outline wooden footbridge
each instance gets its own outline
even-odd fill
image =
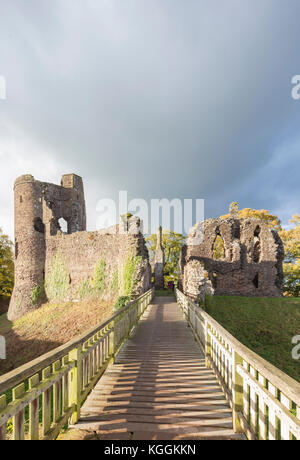
[[[251,351],[240,343],[198,306],[177,290],[176,298],[164,297],[153,298],[154,293],[151,289],[96,328],[43,356],[0,378],[0,439],[55,439],[66,424],[71,428],[96,432],[99,439],[108,440],[129,439],[133,440],[256,439],[300,439],[300,384],[289,377]]]

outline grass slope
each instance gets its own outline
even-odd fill
[[[97,302],[90,301],[82,303],[46,304],[36,310],[26,315],[13,323],[7,320],[6,314],[0,316],[0,335],[4,336],[6,340],[7,359],[0,362],[0,375],[4,374],[37,357],[67,342],[77,335],[82,333],[103,321],[112,314],[112,302],[105,301]]]
[[[242,343],[262,357],[292,377],[300,382],[300,361],[293,360],[291,354],[294,346],[291,342],[293,336],[300,334],[300,298],[257,298],[222,296],[215,296],[207,300],[205,310],[217,321]]]

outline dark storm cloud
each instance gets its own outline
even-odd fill
[[[299,19],[300,5],[297,0],[240,1],[160,0],[35,1],[1,0],[0,71],[7,79],[7,101],[0,101],[0,153],[3,181],[0,187],[1,223],[11,232],[12,208],[10,189],[15,176],[30,171],[39,179],[58,181],[61,173],[74,171],[84,177],[87,197],[90,226],[94,226],[96,201],[103,197],[115,197],[118,190],[128,190],[130,197],[155,198],[205,198],[207,216],[223,214],[231,200],[238,200],[243,207],[267,208],[274,212],[282,212],[286,221],[293,212],[299,211],[298,202],[300,187],[296,176],[300,166],[299,133],[300,103],[291,99],[291,77],[300,72],[298,43],[300,36]]]

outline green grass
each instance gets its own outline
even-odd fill
[[[222,296],[215,296],[207,299],[205,309],[209,314],[243,344],[296,380],[300,382],[300,360],[293,360],[291,352],[294,346],[291,342],[293,336],[300,334],[300,298],[257,298]]]

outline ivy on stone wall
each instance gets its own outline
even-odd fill
[[[38,285],[34,287],[32,291],[31,298],[32,305],[37,305],[45,300],[45,286],[44,281]]]
[[[45,285],[45,291],[48,299],[52,300],[61,299],[59,300],[65,299],[69,288],[70,279],[67,267],[65,262],[61,255],[57,253],[50,268]]]
[[[104,292],[106,288],[107,282],[106,264],[104,259],[100,259],[98,263],[94,266],[94,274],[93,278],[87,278],[83,280],[80,286],[79,291],[79,295],[81,300],[90,297],[99,298]]]
[[[123,267],[122,278],[121,295],[124,296],[131,296],[136,282],[135,276],[136,270],[138,266],[141,262],[143,257],[139,256],[128,256],[125,262]]]
[[[110,287],[110,288],[113,293],[118,292],[119,288],[119,278],[118,271],[113,272],[112,281]]]
[[[95,265],[94,270],[94,276],[92,282],[92,287],[94,292],[97,297],[103,293],[106,287],[106,264],[104,259],[100,259],[100,261]]]
[[[83,280],[79,288],[79,294],[80,300],[82,300],[89,297],[92,297],[93,293],[93,289],[92,287],[90,278],[87,278]]]
[[[117,311],[123,308],[132,298],[133,290],[137,282],[136,277],[136,273],[138,267],[142,261],[142,256],[135,256],[129,255],[126,259],[124,264],[122,268],[121,274],[120,276],[121,286],[119,286],[119,296],[114,306],[114,311]]]

